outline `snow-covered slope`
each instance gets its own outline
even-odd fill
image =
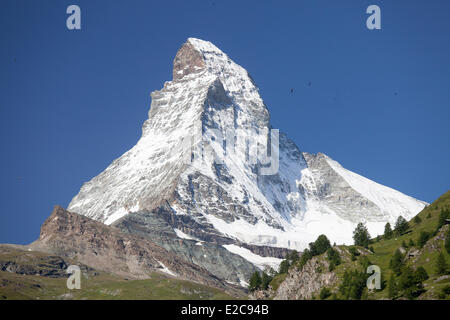
[[[272,268],[274,270],[278,270],[279,266],[282,261],[282,259],[270,257],[263,257],[256,254],[252,252],[248,249],[237,246],[233,244],[228,245],[224,245],[225,248],[231,252],[236,254],[242,257],[255,265],[262,270],[268,269]]]
[[[413,198],[405,195],[391,188],[379,184],[344,168],[337,162],[327,157],[327,163],[349,184],[351,188],[358,191],[362,196],[371,201],[387,216],[391,215],[394,211],[397,215],[403,215],[407,216],[412,212],[416,212],[424,208],[422,203]]]
[[[335,161],[320,153],[316,155],[304,153],[283,133],[277,140],[269,122],[269,113],[254,82],[246,70],[232,61],[228,56],[210,42],[189,38],[177,53],[174,61],[173,80],[165,83],[163,89],[152,93],[152,102],[148,120],[144,122],[142,137],[134,147],[112,163],[106,170],[82,186],[80,193],[72,199],[68,209],[109,224],[125,219],[130,212],[149,212],[163,205],[169,205],[174,214],[171,220],[179,234],[185,237],[229,245],[248,244],[303,249],[321,233],[338,243],[351,243],[352,231],[358,222],[366,222],[372,235],[379,234],[387,221],[393,223],[400,214],[409,219],[424,207],[424,203],[347,170]],[[277,141],[279,140],[279,162],[275,165],[266,158],[275,153]],[[206,151],[212,151],[217,161]]]

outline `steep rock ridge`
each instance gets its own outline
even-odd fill
[[[182,259],[151,241],[138,236],[124,233],[114,228],[77,214],[69,212],[56,205],[52,213],[42,226],[39,239],[28,246],[29,250],[45,252],[75,260],[90,267],[125,277],[139,279],[149,278],[152,272],[160,272],[183,279],[196,282],[231,292],[236,292],[236,288],[222,281],[203,268]]]
[[[109,225],[114,223],[127,232],[150,236],[154,242],[155,228],[135,223],[136,217],[169,211],[172,216],[169,226],[202,241],[221,246],[233,244],[257,252],[269,253],[268,247],[286,248],[302,250],[321,233],[338,243],[349,243],[357,222],[365,222],[373,236],[380,232],[387,221],[393,223],[400,214],[409,219],[424,207],[425,203],[406,196],[395,190],[382,186],[343,168],[337,162],[322,154],[313,155],[304,153],[282,132],[277,140],[270,125],[268,111],[253,80],[245,69],[235,63],[224,53],[210,42],[189,38],[174,58],[173,80],[165,83],[161,90],[153,92],[149,118],[143,123],[142,136],[135,146],[111,164],[106,170],[83,185],[78,195],[73,198],[68,209]],[[198,258],[203,249],[184,245],[176,246],[172,240],[167,248],[195,263],[202,264]],[[264,175],[274,164],[270,159],[279,144],[279,161],[273,166],[279,170]],[[202,262],[210,272],[222,272],[208,262]],[[232,270],[225,279],[239,278],[239,272]],[[174,234],[165,232],[170,239],[180,239],[180,232]],[[229,265],[239,266],[239,260],[231,255],[226,260],[237,259]]]

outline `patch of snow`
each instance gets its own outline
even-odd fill
[[[272,268],[276,271],[278,271],[279,266],[282,260],[282,259],[271,257],[263,257],[256,254],[247,249],[233,244],[232,244],[222,246],[229,251],[242,257],[256,266],[262,270],[266,269],[267,267]]]
[[[169,269],[161,262],[157,260],[157,261],[160,265],[163,268],[159,270],[163,272],[165,273],[175,277],[176,276],[177,276],[176,274]]]
[[[121,218],[129,213],[124,207],[120,208],[110,215],[107,218],[104,222],[104,224],[109,225]]]
[[[185,233],[178,229],[175,228],[173,229],[176,234],[179,238],[190,240],[194,240],[199,241],[199,239],[197,239]]]
[[[249,286],[248,282],[244,281],[246,280],[240,279],[239,278],[240,285],[245,288],[248,288]]]

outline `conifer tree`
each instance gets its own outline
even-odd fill
[[[309,245],[311,253],[312,256],[316,256],[321,254],[327,251],[331,246],[331,244],[329,240],[326,236],[326,235],[321,234],[323,235],[319,235],[315,242],[310,243]]]
[[[416,280],[415,273],[412,267],[408,266],[406,267],[405,267],[400,277],[399,276],[398,287],[402,292],[402,295],[406,296],[408,299],[412,299],[418,295],[419,294],[418,289],[418,288],[422,286],[421,282]]]
[[[438,275],[443,275],[447,274],[447,264],[444,256],[442,252],[440,252],[440,253],[437,260],[436,265],[436,271]]]
[[[260,288],[261,284],[261,277],[259,272],[255,271],[252,275],[249,282],[249,289],[250,291],[254,291]]]
[[[386,223],[384,230],[384,235],[385,239],[390,239],[392,237],[393,233],[390,223],[388,223],[390,222]]]
[[[401,216],[399,216],[396,222],[395,226],[395,230],[398,235],[401,235],[407,231],[409,227],[409,225],[406,219],[405,219]]]
[[[295,250],[291,251],[287,256],[287,259],[290,260],[291,264],[292,264],[299,260],[299,255],[297,251]]]
[[[339,252],[333,248],[329,248],[327,251],[327,256],[329,261],[335,265],[333,266],[337,266],[341,264],[341,260]]]
[[[403,264],[404,266],[403,260],[403,256],[400,251],[401,250],[397,249],[394,254],[390,262],[390,266],[396,275],[400,275],[402,270]]]
[[[421,266],[419,266],[416,270],[414,275],[416,280],[416,282],[421,282],[427,280],[429,278],[428,274],[425,269]]]
[[[448,254],[449,252],[450,254],[450,229],[448,229],[446,234],[445,241],[445,248]]]
[[[280,264],[279,268],[279,272],[280,274],[284,274],[288,272],[290,265],[289,260],[285,259],[287,260],[283,260]]]
[[[390,299],[394,299],[397,297],[398,291],[396,283],[394,274],[392,274],[389,280],[388,285],[388,296]]]
[[[266,290],[268,289],[269,285],[272,280],[272,277],[270,276],[265,272],[262,273],[261,285],[261,289]]]
[[[353,233],[354,244],[360,246],[367,248],[370,242],[370,235],[366,226],[362,223],[358,223],[357,227],[356,228]]]
[[[445,220],[450,216],[450,213],[448,209],[441,209],[441,211],[439,217],[437,229],[438,230],[445,224]]]
[[[420,249],[421,248],[426,244],[426,243],[429,239],[430,238],[430,234],[429,233],[425,231],[421,231],[418,238],[417,243]]]

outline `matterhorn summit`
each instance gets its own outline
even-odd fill
[[[373,236],[381,233],[386,222],[393,223],[400,215],[409,220],[427,204],[343,168],[338,162],[321,153],[313,154],[302,152],[293,141],[270,125],[270,115],[253,80],[247,71],[210,42],[190,37],[178,51],[173,63],[173,80],[165,83],[162,89],[151,94],[152,102],[148,117],[142,128],[142,136],[135,146],[113,162],[100,174],[84,184],[79,193],[71,201],[68,210],[133,233],[151,238],[172,251],[216,274],[224,274],[226,270],[216,270],[217,252],[226,262],[237,255],[245,259],[235,264],[235,277],[228,277],[230,281],[244,281],[244,275],[238,271],[243,262],[248,261],[250,265],[244,273],[248,275],[252,266],[276,265],[284,249],[302,250],[320,234],[325,234],[333,243],[352,243],[352,233],[357,223],[364,222]]]

